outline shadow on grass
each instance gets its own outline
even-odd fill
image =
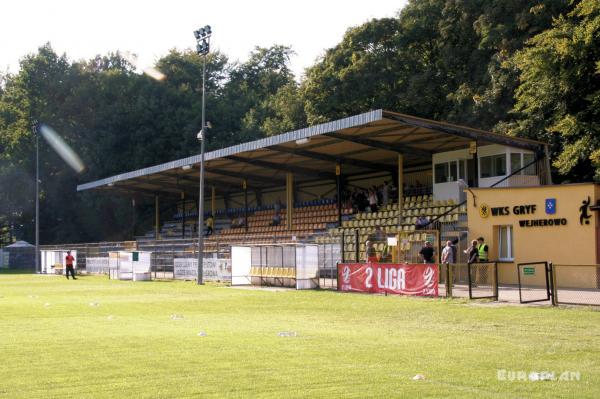
[[[0,268],[0,275],[32,275],[36,274],[34,270],[32,269],[8,269]]]

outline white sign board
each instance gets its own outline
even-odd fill
[[[227,259],[205,258],[203,260],[203,279],[206,281],[231,281],[232,276],[231,271],[231,260]],[[174,258],[174,279],[191,280],[196,280],[197,276],[197,268],[198,262],[196,258]]]
[[[318,246],[314,245],[308,245],[304,246],[296,246],[296,289],[312,289],[317,288],[316,278],[318,277]]]
[[[86,269],[85,267],[87,273],[93,273],[104,274],[108,273],[109,265],[109,258],[105,257],[90,257],[86,259]]]
[[[121,251],[117,252],[109,252],[109,275],[111,279],[130,280],[150,280],[151,260],[151,252],[137,251]]]
[[[251,272],[251,247],[240,247],[232,246],[231,250],[232,280],[232,285],[250,285],[251,283],[250,270]]]

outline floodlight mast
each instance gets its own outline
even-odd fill
[[[200,285],[204,284],[203,275],[204,230],[204,180],[205,148],[206,134],[205,105],[205,90],[206,68],[206,58],[210,49],[210,38],[212,33],[210,25],[204,27],[193,32],[197,42],[197,54],[203,57],[202,88],[202,126],[197,138],[201,141],[201,158],[200,167],[198,223],[198,255],[197,278],[197,284]]]
[[[40,262],[39,234],[39,182],[40,184],[39,175],[39,124],[37,120],[34,120],[32,124],[32,131],[35,136],[36,142],[36,165],[35,206],[35,266],[37,274],[42,272]]]

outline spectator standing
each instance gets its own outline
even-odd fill
[[[206,220],[205,221],[206,228],[205,237],[206,237],[213,234],[214,228],[214,218],[212,214],[209,214]]]
[[[446,264],[452,264],[456,263],[455,260],[455,250],[453,247],[452,241],[448,240],[442,252],[441,259],[441,263]]]
[[[478,244],[478,261],[481,262],[488,262],[489,256],[489,249],[488,245],[484,242],[484,238],[482,237],[477,238]]]
[[[366,257],[367,262],[378,262],[377,255],[376,251],[373,245],[373,242],[367,239],[366,244]]]
[[[387,206],[389,202],[389,186],[387,181],[384,181],[384,183],[382,187],[382,203],[384,207],[388,207]]]
[[[424,263],[431,264],[429,263],[434,263],[434,250],[432,245],[430,241],[426,241],[424,247],[422,247],[419,253],[422,256]]]
[[[71,250],[67,250],[67,255],[65,259],[65,268],[66,278],[69,279],[69,274],[71,274],[73,280],[75,280],[76,279],[74,269],[74,258],[71,254]]]
[[[371,212],[377,212],[378,209],[377,204],[377,198],[376,189],[375,187],[370,190],[369,191],[369,197],[368,195],[369,204]]]
[[[470,245],[464,252],[467,256],[467,260],[468,264],[477,263],[479,257],[478,254],[478,241],[476,240],[472,240]]]

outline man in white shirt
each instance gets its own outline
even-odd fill
[[[454,250],[453,246],[452,241],[447,241],[445,246],[442,252],[441,261],[441,263],[446,264],[451,264],[455,263],[454,254]]]

